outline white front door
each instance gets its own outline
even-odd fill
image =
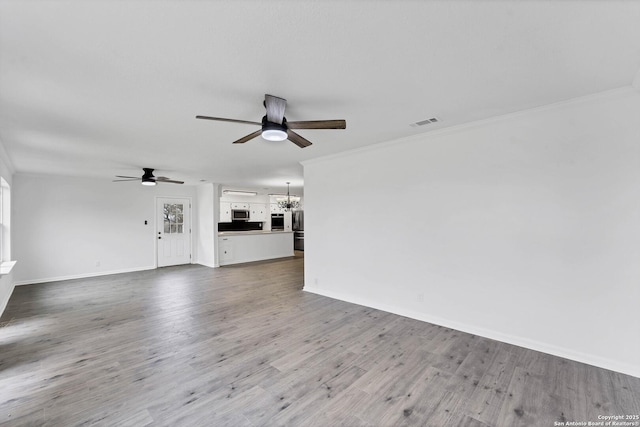
[[[157,201],[157,265],[160,267],[183,264],[187,264],[191,262],[191,248],[190,199],[158,198]]]

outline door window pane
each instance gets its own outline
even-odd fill
[[[184,218],[183,215],[183,204],[173,204],[165,203],[163,211],[164,223],[164,232],[167,234],[180,234],[184,232],[183,227]]]

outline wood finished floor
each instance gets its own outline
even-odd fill
[[[598,421],[598,415],[640,415],[640,379],[383,312],[303,292],[303,259],[295,258],[214,269],[195,265],[69,281],[17,287],[0,322],[0,424],[26,426],[118,425],[123,426],[384,426],[401,425],[434,426],[553,426],[562,421]]]

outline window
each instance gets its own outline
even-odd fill
[[[0,261],[9,261],[10,259],[10,214],[10,187],[4,178],[0,177],[0,255]]]
[[[10,227],[11,205],[11,197],[9,185],[4,178],[0,177],[0,274],[8,274],[15,263],[15,261],[11,261],[11,248]]]

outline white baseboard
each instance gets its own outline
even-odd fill
[[[206,263],[204,262],[195,262],[195,264],[196,264],[211,268],[218,268],[219,266],[220,265]]]
[[[156,269],[155,265],[151,266],[141,267],[136,268],[107,271],[100,272],[94,273],[90,273],[44,278],[25,280],[14,282],[13,285],[16,286],[53,282],[66,280],[87,278],[117,274],[126,273]]]
[[[406,317],[457,330],[482,337],[491,339],[556,356],[640,378],[640,366],[626,363],[581,352],[547,343],[502,333],[498,331],[490,330],[473,325],[465,324],[415,311],[401,308],[339,293],[318,290],[305,286],[303,290],[308,292],[327,297],[384,311]]]

